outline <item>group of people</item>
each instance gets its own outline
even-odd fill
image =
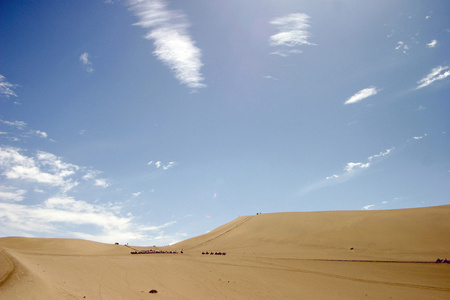
[[[178,254],[178,251],[171,251],[153,250],[142,250],[138,251],[134,251],[130,252],[132,254]],[[180,251],[181,255],[183,252],[184,251]]]
[[[226,252],[211,252],[213,251],[209,252],[208,251],[206,252],[202,252],[202,255],[226,255]]]

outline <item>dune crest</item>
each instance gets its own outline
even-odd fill
[[[210,249],[214,251],[221,250],[238,253],[253,251],[254,253],[279,256],[290,255],[303,258],[337,258],[400,259],[434,260],[437,255],[445,255],[450,250],[450,240],[445,238],[450,231],[450,205],[444,206],[412,209],[392,210],[357,211],[300,212],[278,213],[272,213],[240,217],[206,234],[183,241],[173,246],[190,250]]]

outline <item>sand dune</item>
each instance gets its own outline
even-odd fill
[[[132,247],[105,244],[82,240],[68,239],[48,239],[9,237],[0,239],[0,299],[391,299],[450,299],[450,264],[434,263],[437,258],[450,258],[450,205],[436,207],[382,211],[352,211],[289,213],[275,213],[240,217],[206,234],[186,240],[171,246],[158,248]],[[132,248],[139,250],[157,249],[166,251],[183,250],[183,254],[149,254],[131,255]],[[226,255],[203,255],[207,252],[226,252]],[[154,289],[158,293],[148,293]]]

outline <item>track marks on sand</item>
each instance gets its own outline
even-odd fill
[[[13,272],[15,268],[13,261],[9,258],[4,249],[1,249],[0,254],[0,286],[1,286],[9,279]]]
[[[242,225],[254,217],[252,216],[245,216],[247,217],[243,217],[243,220],[237,224],[233,226],[225,231],[203,242],[195,245],[196,248],[203,245],[220,237],[226,234]]]
[[[255,265],[255,260],[246,260],[244,261],[252,263],[250,264],[241,264],[228,262],[212,262],[202,261],[200,262],[213,264],[226,265],[236,267],[249,268],[282,271],[300,273],[308,274],[331,278],[339,279],[349,281],[373,284],[380,285],[390,286],[428,290],[446,292],[450,293],[450,288],[408,283],[393,282],[387,281],[367,279],[362,278],[336,274],[295,267],[289,267],[284,265],[280,265],[275,263],[265,262],[256,262],[260,265]],[[327,261],[326,259],[321,261]]]

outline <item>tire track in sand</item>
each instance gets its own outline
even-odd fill
[[[233,230],[242,225],[248,221],[252,218],[254,217],[252,216],[248,216],[239,223],[227,230],[201,243],[197,244],[190,248],[198,247],[205,244],[222,236]]]
[[[4,249],[1,249],[0,254],[0,264],[1,268],[0,277],[0,287],[10,278],[15,269],[15,267],[14,263],[9,257]]]
[[[259,262],[267,266],[261,266],[238,264],[234,263],[220,262],[214,262],[198,261],[207,264],[212,264],[225,265],[237,267],[248,268],[262,269],[291,272],[309,274],[325,277],[334,278],[344,280],[373,284],[391,286],[429,290],[439,291],[444,292],[450,292],[450,288],[444,287],[440,287],[425,285],[409,283],[393,282],[360,278],[324,272],[305,269],[300,268],[290,267],[281,266],[277,264],[266,262]],[[247,262],[250,262],[255,263],[251,260],[247,260]]]

